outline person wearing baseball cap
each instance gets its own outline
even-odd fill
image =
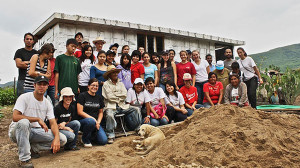
[[[31,157],[34,155],[38,158],[40,150],[50,150],[51,149],[54,154],[59,151],[61,146],[63,146],[66,144],[67,140],[66,136],[60,133],[55,118],[53,111],[53,107],[50,101],[43,96],[48,88],[49,80],[44,76],[37,76],[34,81],[34,91],[22,94],[18,98],[13,109],[12,122],[9,127],[9,137],[13,142],[17,143],[18,149],[19,159],[21,162],[21,167],[34,167],[31,161]],[[45,123],[46,118],[49,122],[51,131]],[[33,152],[31,152],[31,148]]]
[[[116,53],[114,51],[108,50],[106,53],[106,60],[104,64],[104,65],[108,66],[112,65],[116,66],[116,63],[114,59],[115,59]]]
[[[229,83],[229,77],[230,71],[226,68],[224,66],[224,61],[220,60],[218,61],[217,61],[216,65],[216,69],[212,72],[216,73],[217,77],[218,77],[217,80],[218,81],[222,82],[224,88],[226,88],[226,87]]]
[[[185,72],[183,76],[184,86],[180,88],[179,92],[183,95],[185,102],[185,106],[188,112],[187,115],[188,117],[192,115],[195,110],[203,106],[199,104],[197,104],[198,97],[197,88],[193,86],[192,85],[192,81],[193,79],[191,75],[192,74],[186,73]]]
[[[64,147],[65,150],[79,150],[79,149],[76,145],[77,140],[78,132],[80,128],[80,122],[74,118],[77,114],[76,105],[74,102],[75,98],[74,100],[75,95],[70,87],[66,87],[61,90],[61,95],[59,99],[59,103],[54,109],[54,114],[58,125],[59,131],[67,137],[67,142],[65,146]]]
[[[128,114],[134,113],[135,119],[134,121],[129,119],[130,120],[126,120],[126,116],[125,115],[125,120],[127,127],[127,128],[131,128],[131,131],[135,129],[139,126],[140,122],[138,122],[138,117],[138,113],[136,109],[131,107],[127,103],[126,105],[125,100],[127,96],[127,91],[124,85],[120,80],[118,77],[119,72],[120,73],[121,69],[117,69],[114,65],[111,65],[107,67],[107,72],[105,72],[103,76],[103,77],[108,80],[104,82],[102,89],[102,95],[104,99],[104,105],[105,103],[104,112],[106,113],[105,118],[106,116],[106,131],[108,138],[108,143],[113,143],[115,136],[114,130],[117,126],[116,121],[114,115],[119,114],[117,113],[124,114]]]

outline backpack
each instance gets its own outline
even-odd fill
[[[124,119],[125,121],[126,127],[129,131],[133,131],[138,128],[141,124],[141,121],[139,121],[137,115],[136,116],[135,111],[132,112],[127,114],[126,114]]]

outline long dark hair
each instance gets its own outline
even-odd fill
[[[158,57],[158,65],[160,62],[160,57],[157,52],[155,52],[151,55],[150,60],[150,61],[152,64],[156,64],[153,59],[152,56],[154,56]]]
[[[125,53],[123,53],[120,60],[120,64],[124,69],[129,70],[130,70],[131,64],[131,56],[129,54]],[[127,65],[124,65],[123,59],[126,57],[129,61]]]
[[[124,47],[128,47],[130,50],[129,45],[124,45],[122,48],[121,52],[123,53],[123,50],[126,48]]]
[[[165,61],[162,57],[160,61],[161,67],[160,68],[164,67],[164,65]],[[170,57],[167,61],[167,67],[170,67],[171,65]]]
[[[236,49],[238,50],[236,51],[241,50],[244,52],[244,56],[247,57],[247,53],[245,52],[244,48],[240,47]]]
[[[171,81],[167,81],[165,85],[166,87],[167,84],[174,87],[174,91],[173,91],[175,96],[178,98],[177,90],[176,87],[175,83]],[[169,97],[169,93],[166,88],[165,92],[168,97]]]
[[[93,53],[93,49],[91,45],[85,45],[82,50],[82,55],[79,57],[80,65],[83,61],[84,62],[85,59],[87,59],[87,57],[85,53],[85,51],[87,51],[90,47],[92,50],[92,55],[88,58],[92,61],[91,62],[92,65],[95,60]]]
[[[47,54],[48,54],[55,51],[53,44],[49,43],[47,43],[43,45],[40,50],[39,49],[37,53],[40,55],[44,53]]]

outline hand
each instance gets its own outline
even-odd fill
[[[180,91],[179,90],[179,87],[177,86],[176,85],[176,90]]]
[[[80,93],[80,89],[78,87],[78,95]]]
[[[59,99],[58,92],[58,90],[55,90],[55,99]]]
[[[194,105],[192,105],[192,110],[196,110],[196,109]]]
[[[216,105],[221,105],[221,103],[217,103]]]
[[[60,150],[60,141],[59,136],[57,137],[55,137],[51,144],[51,148],[53,153],[55,154],[56,153]]]
[[[90,117],[96,122],[97,124],[97,121],[94,117]]]
[[[41,127],[46,131],[44,132],[48,132],[48,128],[44,121],[41,119],[39,119],[38,122]]]
[[[98,131],[100,128],[100,122],[96,122],[96,127]]]
[[[259,84],[263,84],[263,79],[261,77],[259,80]]]
[[[183,114],[187,114],[189,112],[185,109],[181,109],[181,111]]]
[[[156,112],[152,114],[154,114],[155,119],[159,119],[159,117],[157,113]]]
[[[64,129],[66,124],[67,123],[63,122],[59,124],[58,125],[59,129]]]
[[[169,123],[169,120],[167,116],[165,115],[161,118],[165,118]]]
[[[69,127],[64,127],[64,131],[65,130],[69,131],[73,133],[75,132]]]
[[[150,118],[146,117],[145,116],[144,121],[145,125],[146,123],[150,123]]]

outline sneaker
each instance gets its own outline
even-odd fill
[[[35,152],[32,150],[31,151],[31,158],[34,159],[40,158],[40,154]]]
[[[109,138],[108,141],[109,144],[111,144],[115,141],[114,140],[113,138]]]
[[[21,161],[20,165],[21,167],[22,168],[34,168],[34,167],[30,159],[26,161]]]
[[[82,138],[81,140],[82,145],[83,144],[85,148],[91,148],[92,146],[92,144],[91,143],[87,143],[87,144],[83,142]]]
[[[76,146],[72,148],[66,147],[64,147],[64,150],[69,151],[70,151],[80,150],[81,149]]]

